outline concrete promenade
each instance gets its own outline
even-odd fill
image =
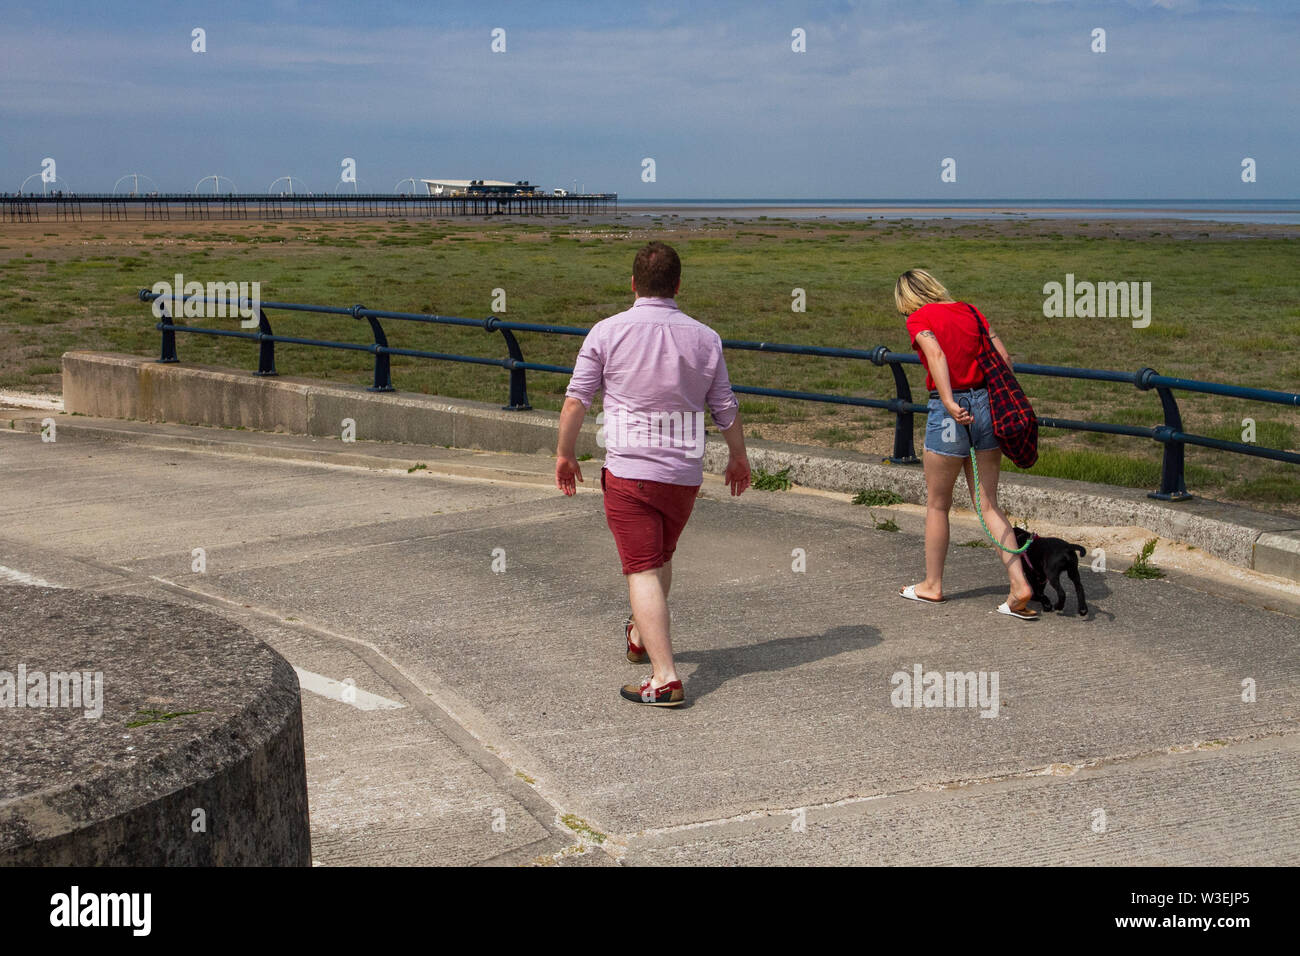
[[[847,495],[749,492],[733,501],[711,475],[675,561],[674,638],[690,704],[675,711],[638,708],[619,699],[618,686],[649,671],[624,661],[618,633],[627,597],[601,507],[598,461],[583,463],[586,484],[572,500],[555,491],[547,456],[465,451],[58,416],[57,442],[41,441],[40,412],[5,411],[0,437],[0,601],[19,592],[5,584],[48,584],[203,606],[248,628],[293,663],[301,681],[314,861],[318,864],[1300,864],[1300,589],[1206,559],[1161,581],[1121,576],[1120,529],[1069,529],[1085,545],[1114,542],[1109,572],[1083,571],[1090,615],[1052,615],[1030,624],[995,614],[1007,588],[1001,565],[970,523],[955,525],[943,606],[904,603],[894,593],[922,573],[920,509],[852,507]],[[998,691],[983,707],[894,707],[891,674],[921,671],[997,673]],[[902,531],[875,529],[888,516]]]

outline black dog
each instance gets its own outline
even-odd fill
[[[1022,546],[1032,538],[1032,543],[1021,556],[1022,567],[1034,591],[1033,599],[1038,601],[1046,612],[1053,609],[1046,593],[1046,586],[1050,580],[1058,595],[1054,610],[1060,613],[1065,605],[1065,594],[1061,580],[1062,573],[1067,574],[1074,586],[1078,601],[1078,615],[1086,616],[1088,609],[1078,569],[1079,558],[1086,556],[1086,548],[1059,538],[1042,538],[1016,526],[1014,530],[1018,546]]]

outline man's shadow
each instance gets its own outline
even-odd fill
[[[681,652],[673,655],[678,664],[698,664],[687,680],[693,698],[702,696],[716,689],[728,680],[757,673],[781,671],[851,651],[873,647],[881,643],[880,631],[872,627],[858,624],[833,627],[822,634],[784,637],[753,645]]]

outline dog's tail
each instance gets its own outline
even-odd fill
[[[1087,553],[1087,549],[1081,545],[1071,544],[1069,550],[1078,552],[1079,557],[1086,557]]]

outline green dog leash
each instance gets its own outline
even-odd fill
[[[1033,543],[1033,536],[1021,547],[1014,550],[1003,545],[993,536],[988,528],[982,513],[978,467],[972,432],[968,424],[966,428],[970,445],[970,457],[974,482],[974,502],[978,517],[985,533],[991,542],[1004,552],[1015,555],[1023,554]]]

